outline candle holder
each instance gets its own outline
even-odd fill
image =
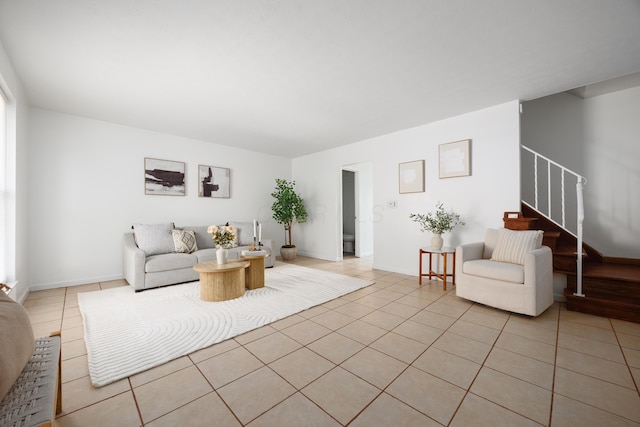
[[[262,250],[262,245],[263,245],[261,241],[256,238],[258,237],[254,237],[254,241],[250,246],[249,250],[259,250],[258,251]],[[251,245],[252,245],[254,249],[251,249]],[[257,246],[257,249],[256,248]]]

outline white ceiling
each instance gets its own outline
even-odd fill
[[[640,71],[640,2],[636,0],[597,1],[573,0],[536,1],[524,0],[149,0],[0,0],[0,39],[24,85],[31,104],[49,109],[293,158],[517,99],[532,99]]]

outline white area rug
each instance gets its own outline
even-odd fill
[[[247,292],[240,298],[222,302],[204,302],[199,299],[199,281],[136,293],[129,286],[79,294],[78,299],[83,321],[91,381],[94,386],[100,387],[137,373],[307,309],[374,283],[370,280],[365,280],[288,264],[280,264],[265,271],[265,287]]]

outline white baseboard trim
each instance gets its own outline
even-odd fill
[[[378,264],[374,262],[373,267],[374,269],[396,273],[403,274],[416,277],[417,280],[417,275],[416,271],[410,271],[408,270],[395,268],[391,266],[384,265]]]
[[[33,284],[29,286],[29,291],[36,291],[66,287],[83,285],[87,284],[103,282],[115,280],[119,280],[124,278],[122,274],[117,274],[111,275],[89,278],[79,279],[69,281],[59,282],[44,283],[38,284]]]

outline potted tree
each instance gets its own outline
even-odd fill
[[[304,223],[307,219],[307,212],[304,205],[302,197],[296,193],[294,187],[296,181],[289,181],[282,179],[276,179],[276,186],[275,191],[270,194],[275,200],[272,205],[273,217],[278,223],[284,225],[285,233],[285,244],[280,248],[281,257],[285,260],[291,260],[295,258],[297,254],[296,246],[292,242],[292,228],[295,223]]]

